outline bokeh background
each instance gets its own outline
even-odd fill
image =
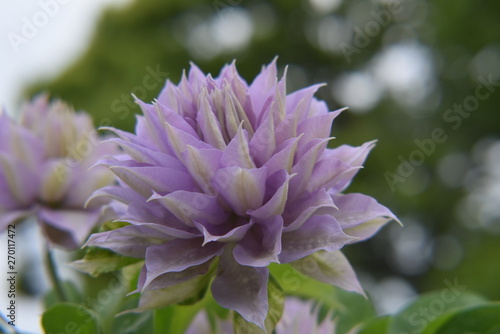
[[[18,54],[21,59],[41,56],[60,60],[51,62],[50,69],[34,69],[19,89],[13,90],[6,81],[2,87],[10,87],[5,99],[15,112],[22,98],[29,98],[42,91],[63,99],[92,115],[97,126],[110,125],[132,131],[139,108],[133,102],[131,93],[148,102],[156,97],[168,78],[176,84],[191,60],[206,73],[217,75],[223,65],[236,59],[238,71],[249,83],[262,67],[277,56],[281,74],[288,65],[288,91],[320,82],[328,84],[319,91],[318,98],[325,99],[332,110],[346,106],[350,108],[334,122],[332,147],[342,144],[358,145],[377,138],[377,145],[348,191],[369,194],[394,211],[404,224],[403,228],[393,222],[369,242],[349,246],[345,250],[380,313],[393,312],[415,294],[446,288],[445,280],[454,281],[490,299],[500,300],[500,118],[500,2],[493,0],[428,1],[420,0],[186,0],[117,1],[100,14],[101,8],[114,1],[101,1],[86,21],[89,26],[81,35],[71,34],[78,24],[70,19],[59,27],[60,40],[56,40],[57,52],[65,52],[61,45],[68,42],[70,56],[60,57],[45,44],[35,45],[50,28],[50,22],[25,44],[13,44],[10,38],[1,52]],[[60,15],[77,9],[78,0],[60,3]],[[21,73],[21,67],[2,62],[6,72]],[[22,20],[14,15],[18,35],[22,33]]]

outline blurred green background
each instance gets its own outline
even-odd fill
[[[416,293],[445,288],[445,280],[458,282],[490,299],[500,299],[500,161],[499,120],[500,92],[500,2],[493,0],[478,1],[468,0],[451,1],[299,0],[262,1],[257,0],[169,1],[141,0],[124,8],[109,10],[102,16],[88,50],[54,81],[37,83],[25,91],[28,97],[45,90],[94,115],[95,126],[110,125],[132,131],[139,108],[132,101],[131,93],[148,102],[157,96],[167,78],[176,83],[192,60],[206,73],[217,75],[222,65],[236,59],[239,72],[250,83],[261,67],[277,56],[281,73],[288,64],[288,91],[319,82],[328,84],[319,90],[318,98],[326,100],[332,110],[345,106],[351,107],[334,122],[332,147],[342,144],[359,145],[367,140],[378,139],[377,145],[348,191],[365,193],[373,196],[393,210],[403,220],[404,229],[393,222],[368,242],[350,246],[345,250],[381,313],[391,311],[396,305]]]

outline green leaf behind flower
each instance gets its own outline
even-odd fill
[[[394,316],[389,328],[389,334],[396,334],[403,333],[416,334],[425,333],[429,334],[435,332],[434,328],[442,321],[448,319],[452,311],[480,304],[484,302],[484,298],[474,294],[456,289],[447,288],[441,291],[433,292],[422,295],[417,299],[409,304]]]
[[[107,249],[96,247],[89,247],[83,259],[72,262],[68,265],[78,270],[89,274],[96,277],[102,274],[112,272],[120,269],[126,266],[142,261],[142,259],[129,257],[124,256]]]
[[[80,305],[69,303],[60,303],[55,305],[54,305],[46,311],[42,316],[42,325],[46,334],[72,333],[87,334],[97,334],[101,333],[98,323],[97,317],[94,312]]]
[[[270,269],[272,275],[276,278],[283,289],[286,295],[292,295],[307,299],[311,299],[317,301],[329,311],[331,316],[335,318],[337,334],[341,334],[346,333],[354,327],[362,322],[375,316],[375,311],[370,301],[360,294],[343,290],[332,285],[317,281],[299,272],[289,264],[271,264]],[[356,309],[356,313],[351,311]]]
[[[453,313],[433,334],[444,334],[467,333],[473,334],[486,333],[494,334],[495,333],[500,333],[500,302],[494,303],[487,303],[473,307],[459,310],[459,311]]]

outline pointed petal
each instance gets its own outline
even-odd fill
[[[388,209],[380,204],[373,198],[362,194],[354,193],[342,195],[338,194],[331,197],[339,209],[333,215],[339,223],[346,234],[359,238],[361,240],[367,239],[374,235],[384,224],[393,219],[399,222],[398,218]]]
[[[164,121],[174,128],[184,132],[190,135],[199,140],[200,140],[197,133],[193,127],[182,117],[171,109],[165,106],[158,102],[153,105],[160,110],[164,118]]]
[[[209,223],[214,225],[223,223],[229,216],[219,204],[216,196],[209,195],[202,193],[192,192],[179,190],[163,196],[155,193],[150,197],[148,201],[154,200],[160,203],[180,220],[189,226],[194,226],[195,221],[203,219]]]
[[[322,215],[320,216],[313,216],[298,229],[287,233],[283,233],[282,240],[282,251],[279,257],[280,263],[286,263],[294,261],[309,255],[319,250],[335,251],[341,248],[347,243],[357,239],[347,235],[342,231],[339,223],[331,215]]]
[[[100,215],[100,210],[52,210],[44,208],[39,211],[38,217],[46,235],[51,242],[65,249],[74,249],[80,247],[93,229],[99,221]]]
[[[245,236],[235,247],[233,253],[235,259],[240,265],[255,267],[266,267],[273,262],[279,262],[278,257],[281,251],[281,239],[283,224],[283,218],[280,216],[273,216],[256,224],[247,232]]]
[[[329,189],[333,186],[350,181],[359,168],[362,166],[354,167],[332,157],[332,158],[320,160],[315,165],[308,183],[306,187],[306,191],[313,192],[321,188]]]
[[[221,130],[221,125],[217,119],[206,97],[201,97],[199,102],[200,106],[200,110],[197,116],[197,121],[201,129],[203,135],[204,141],[210,144],[214,147],[223,150],[226,146]]]
[[[248,139],[248,135],[247,131],[243,129],[241,123],[238,131],[227,146],[223,153],[220,161],[222,167],[240,167],[250,169],[256,167],[254,162],[250,154]]]
[[[146,202],[146,198],[141,195],[131,188],[116,186],[109,186],[98,189],[94,192],[87,200],[85,207],[99,206],[104,204],[108,202],[107,198],[113,199],[125,204],[131,203],[135,202],[136,203]],[[102,197],[106,197],[106,200],[102,201]]]
[[[279,187],[272,196],[264,205],[259,208],[255,210],[248,210],[247,213],[252,217],[260,219],[266,219],[272,216],[281,215],[284,211],[287,200],[288,195],[288,191],[289,181],[296,175],[288,175],[288,173],[283,170],[277,173],[267,180],[267,191],[277,189],[270,184],[277,179],[278,181]]]
[[[179,160],[169,155],[159,151],[150,149],[143,145],[139,145],[135,143],[125,141],[119,138],[113,138],[106,141],[111,142],[118,144],[132,159],[138,162],[149,164],[155,166],[160,166],[167,167],[181,171],[186,169]]]
[[[292,169],[294,158],[298,143],[301,137],[300,135],[299,137],[290,139],[284,142],[277,149],[277,150],[268,161],[264,163],[264,166],[268,168],[268,174],[271,175],[280,170],[286,170],[290,175]]]
[[[214,299],[222,306],[228,309],[236,311],[246,320],[264,329],[264,322],[269,308],[267,292],[267,285],[269,273],[267,268],[255,268],[246,266],[242,266],[236,262],[230,252],[226,251],[220,259],[219,270],[212,284],[211,288]]]
[[[199,265],[205,263],[214,257],[222,254],[225,245],[221,243],[210,243],[203,246],[200,238],[185,240],[175,239],[161,245],[147,247],[145,259],[147,271],[147,277],[144,286],[147,287],[149,283],[159,276],[166,273],[173,272],[180,272],[190,267]]]
[[[119,221],[128,222],[134,225],[141,226],[147,225],[157,229],[170,236],[176,238],[185,239],[189,239],[200,236],[199,231],[195,228],[187,226],[171,213],[163,208],[159,203],[150,202],[147,206],[135,203],[130,203],[127,210],[126,214],[118,219]]]
[[[122,180],[139,193],[145,197],[150,197],[153,192],[164,194],[179,190],[183,190],[192,191],[197,189],[190,174],[165,167],[148,166],[132,167],[113,166],[109,168]]]
[[[94,246],[109,249],[117,253],[127,256],[139,258],[143,258],[146,254],[146,250],[148,247],[164,243],[171,240],[171,236],[162,232],[162,231],[151,224],[138,226],[136,225],[128,225],[114,230],[92,234],[83,247]]]
[[[256,169],[243,169],[239,167],[226,167],[228,168],[219,169],[215,174],[212,180],[212,185],[222,196],[234,211],[237,215],[244,216],[249,209],[257,209],[263,204],[267,171],[265,167]]]
[[[165,122],[166,133],[167,131],[168,143],[172,150],[176,155],[178,159],[182,159],[182,153],[186,150],[188,145],[195,147],[199,149],[210,149],[214,147],[204,142],[188,133],[176,128],[169,124]]]
[[[311,103],[314,99],[314,95],[318,90],[320,88],[327,85],[323,83],[321,84],[316,84],[291,93],[286,97],[287,114],[291,114],[295,116],[300,122],[307,117],[310,107]]]
[[[333,214],[338,210],[329,194],[323,189],[320,190],[294,202],[288,203],[284,212],[283,215],[285,222],[285,231],[290,232],[300,227],[313,215],[318,215]]]
[[[211,180],[216,171],[220,168],[220,163],[222,152],[216,149],[199,149],[188,145],[187,150],[183,152],[184,161],[189,172],[203,191],[210,194],[216,194],[211,184]]]
[[[332,150],[325,151],[325,155],[330,157],[334,157],[338,159],[351,166],[356,167],[349,171],[343,174],[342,177],[335,181],[335,183],[331,186],[333,191],[337,192],[341,192],[348,187],[352,179],[356,174],[362,166],[366,158],[375,145],[375,141],[369,141],[358,147],[354,147],[347,145],[343,145]]]
[[[315,144],[304,154],[292,168],[292,173],[298,175],[292,179],[290,183],[289,196],[290,200],[294,200],[303,194],[305,189],[309,182],[314,169],[315,163],[319,154],[323,150],[326,143],[329,139],[325,139],[321,140],[315,140]]]
[[[263,68],[261,72],[254,80],[250,86],[249,89],[250,96],[252,97],[252,101],[257,117],[261,114],[266,101],[264,100],[268,97],[269,93],[274,91],[273,87],[276,83],[277,72],[277,68],[276,63],[277,59],[275,58],[267,67]]]
[[[249,229],[253,226],[253,222],[249,222],[243,225],[233,228],[228,228],[218,225],[213,225],[206,223],[201,223],[195,222],[195,226],[202,232],[204,237],[204,241],[203,245],[207,244],[205,243],[216,241],[229,243],[230,242],[240,241],[245,235]]]
[[[318,138],[326,138],[330,136],[331,129],[334,118],[340,114],[344,109],[341,109],[336,111],[307,118],[299,123],[297,127],[297,134],[304,134],[304,141],[309,141]]]
[[[273,113],[270,112],[267,116],[263,122],[256,130],[253,136],[250,141],[249,145],[250,153],[258,167],[261,166],[268,161],[271,157],[276,148],[275,131],[274,124]]]

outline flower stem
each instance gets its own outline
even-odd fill
[[[58,275],[56,265],[54,258],[53,253],[49,246],[47,244],[46,251],[46,263],[49,275],[56,294],[60,302],[67,302],[68,299],[63,288],[62,283]]]

